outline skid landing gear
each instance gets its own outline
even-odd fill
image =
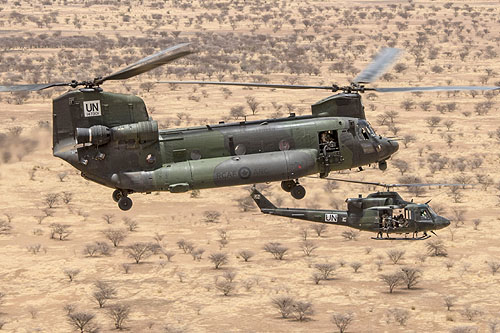
[[[281,187],[284,191],[289,192],[291,193],[292,197],[296,199],[301,199],[305,197],[306,191],[304,187],[299,184],[297,180],[288,180],[286,181],[282,181],[281,183]]]
[[[129,194],[126,192],[118,189],[113,192],[112,197],[114,201],[118,203],[118,206],[121,210],[126,211],[130,209],[132,207],[133,203],[131,199],[127,196]]]

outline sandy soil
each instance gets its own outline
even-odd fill
[[[392,158],[408,161],[411,173],[426,182],[455,182],[459,176],[479,185],[463,192],[458,201],[444,188],[430,190],[414,200],[422,203],[432,198],[432,206],[454,223],[431,238],[443,239],[448,257],[427,257],[426,242],[372,241],[370,233],[360,233],[357,240],[347,241],[341,234],[346,229],[329,227],[321,237],[315,236],[310,223],[240,211],[238,200],[248,195],[248,188],[238,187],[202,191],[197,199],[188,194],[133,194],[134,208],[122,213],[111,199],[111,190],[84,180],[73,168],[51,155],[51,133],[40,121],[51,121],[51,100],[65,89],[40,94],[33,93],[16,100],[16,94],[0,94],[0,132],[6,135],[0,143],[0,221],[11,219],[11,231],[0,234],[0,292],[5,294],[0,303],[0,319],[6,332],[68,332],[74,328],[67,321],[65,305],[74,304],[78,310],[95,314],[93,321],[103,332],[114,331],[113,321],[107,314],[112,303],[130,305],[130,315],[123,325],[129,332],[267,332],[306,331],[321,332],[338,330],[331,321],[332,314],[352,312],[354,316],[349,332],[445,332],[466,326],[484,333],[500,318],[499,273],[493,275],[488,264],[500,262],[499,209],[498,96],[444,93],[364,95],[367,117],[379,134],[390,136],[412,135],[416,138]],[[152,116],[165,127],[196,125],[233,119],[228,115],[232,107],[243,106],[248,110],[245,97],[252,96],[260,102],[258,113],[247,119],[269,118],[292,111],[307,115],[310,104],[329,95],[325,92],[232,88],[230,97],[219,87],[171,87],[158,84],[147,93],[139,84],[170,79],[210,79],[206,72],[228,62],[235,68],[222,70],[223,80],[285,82],[308,84],[348,83],[379,48],[390,43],[407,51],[398,61],[408,69],[376,82],[376,86],[499,84],[499,9],[496,1],[422,1],[406,3],[381,1],[325,2],[217,2],[220,6],[202,7],[203,1],[166,3],[162,9],[153,1],[127,4],[111,1],[101,4],[59,1],[4,1],[0,1],[0,38],[33,36],[36,42],[59,31],[62,36],[96,37],[96,31],[114,41],[118,36],[144,38],[146,42],[133,41],[101,50],[101,59],[96,46],[86,39],[72,46],[35,46],[35,42],[24,42],[12,47],[0,46],[1,84],[84,79],[120,68],[110,56],[139,58],[146,55],[148,40],[159,40],[164,32],[171,44],[191,40],[201,50],[193,60],[185,59],[169,66],[170,71],[146,74],[123,83],[106,83],[105,90],[134,93],[145,99]],[[331,192],[322,180],[303,179],[308,194],[303,201],[294,201],[274,183],[266,191],[281,207],[342,207],[345,198],[369,193],[374,189],[341,183]],[[124,217],[137,222],[138,226],[110,255],[90,257],[83,253],[86,245],[105,240],[102,231],[111,228],[125,228]],[[312,303],[315,312],[308,320],[282,319],[270,300],[283,295]],[[291,73],[287,67],[274,66],[245,72],[239,65],[291,61],[296,47],[304,48],[305,56],[319,71],[317,75]],[[409,290],[398,286],[391,295],[379,276],[399,270],[406,265],[417,267],[424,273],[417,287]],[[135,265],[125,252],[126,245],[138,242],[156,242],[176,255],[170,261],[160,252]],[[346,178],[397,183],[402,175],[390,162],[386,172],[368,166],[364,172],[346,172]],[[101,310],[92,297],[98,279],[116,288],[116,294]],[[333,278],[315,285],[311,278],[316,263],[333,262],[337,267]],[[214,287],[224,272],[236,271],[235,290],[227,297]],[[279,242],[290,249],[283,260],[276,260],[262,249],[267,242]],[[175,245],[182,238],[205,250],[201,260],[195,260]],[[65,241],[49,239],[51,223],[69,224],[71,233]],[[72,192],[72,201],[66,205],[61,199],[49,210],[44,200],[47,194]],[[274,47],[251,44],[259,34],[279,38],[274,46],[282,56],[267,52]],[[228,254],[229,263],[216,270],[207,258],[218,250]],[[308,258],[301,250],[304,228],[318,248]],[[356,69],[338,74],[329,66],[343,59],[351,61]],[[386,111],[398,111],[393,129],[379,123]],[[437,153],[448,159],[441,170],[434,170],[428,158]],[[389,249],[405,250],[404,258],[396,265],[386,256]],[[408,319],[402,326],[393,317],[394,309],[406,310]],[[217,223],[204,222],[207,210],[221,212]],[[433,116],[443,118],[432,134],[426,120]],[[256,253],[247,263],[237,253],[244,248]],[[442,298],[455,295],[456,303],[448,312]],[[490,101],[488,114],[477,115],[478,104]],[[79,268],[80,272],[71,283],[63,271]],[[423,64],[417,68],[414,48],[423,50]],[[304,18],[320,25],[317,30],[304,27]],[[220,230],[226,230],[228,243],[221,247]],[[356,274],[349,265],[355,261],[363,265]],[[110,226],[103,220],[103,214],[114,215]],[[429,39],[417,45],[418,31]],[[428,112],[421,109],[423,101],[432,101]],[[37,26],[52,14],[57,20]],[[35,255],[27,249],[39,245],[41,250]],[[266,24],[260,20],[268,12],[272,16]],[[445,112],[438,109],[451,103],[457,103]],[[406,112],[403,106],[404,101],[414,103]],[[434,59],[428,54],[431,48],[438,49]],[[61,49],[73,52],[69,57],[62,56]],[[468,48],[470,52],[462,60],[459,54]],[[39,69],[25,66],[27,58]],[[454,121],[449,130],[444,124],[448,119]],[[178,77],[186,67],[194,71]],[[470,321],[465,314],[478,310]],[[401,190],[403,197],[410,199],[412,194]],[[16,126],[23,128],[19,135],[14,135]],[[131,265],[126,275],[122,264]],[[463,223],[456,215],[463,210]],[[409,25],[401,31],[397,24]]]

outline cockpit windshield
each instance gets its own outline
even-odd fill
[[[438,214],[429,206],[427,206],[427,208],[433,216],[438,216]]]

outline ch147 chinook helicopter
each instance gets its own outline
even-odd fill
[[[253,186],[251,196],[258,206],[262,213],[334,225],[346,226],[364,231],[376,232],[377,236],[371,238],[378,240],[422,240],[431,237],[426,233],[445,228],[450,225],[450,221],[444,217],[438,215],[428,204],[430,200],[423,204],[414,203],[413,200],[409,202],[405,200],[395,191],[389,191],[394,187],[419,187],[442,186],[462,186],[468,184],[388,184],[340,179],[336,178],[326,178],[330,180],[372,185],[385,187],[387,191],[371,193],[367,197],[347,198],[347,211],[339,210],[286,208],[278,208]],[[390,237],[389,234],[404,234],[406,237]],[[423,236],[417,236],[422,231]],[[412,237],[407,236],[412,232]]]
[[[35,91],[59,86],[84,87],[66,93],[53,100],[53,154],[80,170],[84,178],[115,189],[112,196],[121,210],[130,210],[133,201],[127,196],[136,192],[168,191],[175,193],[198,189],[280,181],[283,189],[297,199],[304,198],[305,190],[298,182],[299,178],[316,173],[325,178],[330,171],[348,169],[376,163],[384,170],[387,166],[386,160],[399,148],[397,141],[377,136],[366,120],[359,93],[368,90],[383,92],[443,90],[490,90],[498,87],[450,87],[366,88],[361,84],[374,81],[397,56],[398,49],[386,49],[348,86],[340,87],[239,84],[232,85],[260,86],[299,89],[324,89],[343,92],[324,99],[312,105],[312,115],[298,117],[293,114],[285,118],[162,130],[158,129],[158,123],[149,117],[144,101],[136,96],[105,92],[99,86],[107,81],[128,79],[192,53],[187,44],[179,44],[147,57],[123,69],[106,76],[86,81],[0,86],[0,92]]]

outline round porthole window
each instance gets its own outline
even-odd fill
[[[241,144],[238,144],[235,148],[235,154],[238,155],[245,155],[246,151],[246,149],[245,145]]]
[[[193,150],[192,152],[191,150],[190,156],[192,160],[197,160],[201,159],[201,154],[199,150]]]
[[[156,157],[152,154],[148,154],[146,158],[147,163],[152,164],[154,164],[156,161]]]
[[[289,150],[290,148],[290,143],[286,140],[281,140],[279,143],[279,149],[282,151]]]

